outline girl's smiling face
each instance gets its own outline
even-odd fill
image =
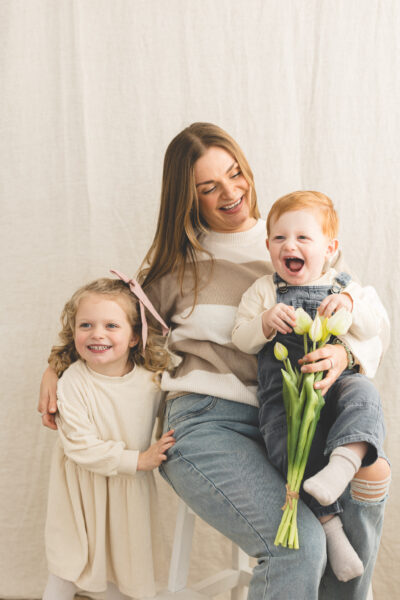
[[[274,269],[283,280],[292,285],[301,285],[318,279],[322,274],[325,261],[334,255],[338,246],[337,239],[330,240],[323,232],[316,211],[310,210],[297,210],[284,213],[277,219],[271,222],[270,233],[267,243]]]
[[[124,308],[123,297],[120,302],[107,296],[92,293],[84,296],[79,303],[75,319],[75,327],[74,336],[75,346],[78,353],[91,369],[104,375],[113,376],[122,376],[131,370],[129,359],[130,349],[136,345],[138,338],[134,333]]]
[[[231,154],[221,147],[212,146],[197,160],[194,166],[195,183],[199,201],[200,214],[212,231],[224,233],[233,233],[248,230],[255,224],[255,219],[250,216],[250,187],[236,160]]]

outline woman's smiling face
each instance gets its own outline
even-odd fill
[[[198,196],[200,213],[212,231],[224,233],[234,233],[248,230],[256,223],[255,219],[250,216],[250,186],[241,171],[236,159],[228,152],[220,147],[212,146],[197,160],[194,166],[195,183]]]
[[[315,210],[297,210],[284,213],[277,219],[272,221],[267,246],[269,250],[273,266],[278,275],[288,283],[292,285],[301,285],[318,279],[322,274],[325,261],[335,253],[338,243],[336,239],[330,240],[323,232]]]

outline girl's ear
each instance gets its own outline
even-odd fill
[[[339,244],[338,239],[332,239],[329,243],[326,250],[326,255],[324,256],[328,259],[333,257],[337,250]]]
[[[136,346],[138,344],[139,340],[139,335],[135,333],[133,333],[131,339],[129,343],[129,347],[132,348]]]
[[[266,246],[269,252],[269,240],[267,237],[266,242]]]

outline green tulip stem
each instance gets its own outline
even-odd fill
[[[303,336],[304,351],[304,355],[308,354],[308,337],[307,333],[304,333]]]

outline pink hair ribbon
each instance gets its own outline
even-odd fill
[[[140,312],[142,324],[142,332],[143,350],[146,346],[148,327],[145,312],[146,307],[154,317],[162,326],[162,331],[164,336],[168,334],[169,329],[150,301],[138,282],[133,278],[128,277],[122,273],[115,270],[110,270],[110,272],[114,274],[129,286],[132,293],[138,298],[140,307]]]

